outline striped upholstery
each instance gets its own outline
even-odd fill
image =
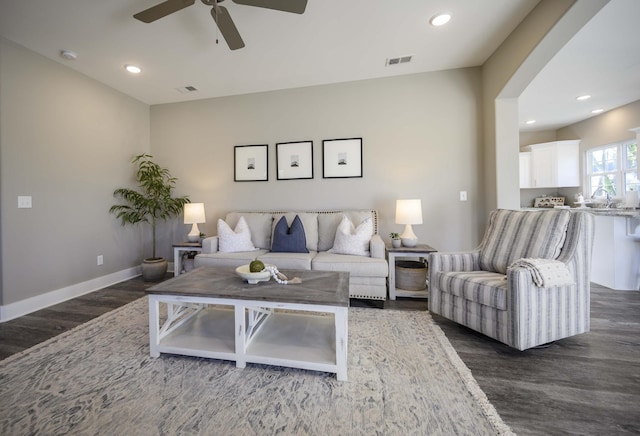
[[[591,253],[593,244],[594,218],[592,214],[579,211],[535,211],[529,212],[500,210],[492,212],[490,219],[491,233],[502,241],[498,243],[485,235],[478,250],[462,253],[432,253],[429,258],[429,310],[520,350],[589,331]],[[530,240],[538,236],[552,244],[561,244],[559,255],[548,247],[547,254],[565,263],[574,277],[575,285],[551,288],[539,288],[534,285],[530,273],[522,268],[506,268],[506,274],[484,270],[481,263],[481,252],[489,247],[509,247],[509,241],[504,237],[508,233],[519,242],[510,244],[517,251],[522,244],[520,233],[512,229],[528,227],[532,225],[537,229],[534,233],[528,232]],[[566,229],[560,236],[550,237],[547,225],[558,230],[558,225],[562,226],[562,214],[568,218]],[[514,255],[508,252],[488,263],[493,265],[510,262]],[[499,220],[512,230],[502,231],[495,225]],[[531,241],[530,247],[537,246],[537,242]]]
[[[443,272],[437,275],[437,286],[441,289],[449,289],[452,294],[465,299],[502,310],[506,310],[506,303],[507,281],[505,275],[498,273],[483,271],[472,271],[470,272]]]
[[[540,212],[501,210],[491,211],[488,227],[480,245],[480,269],[490,271],[506,274],[507,266],[519,259],[526,258],[556,259],[560,252],[564,241],[571,211],[558,209]]]

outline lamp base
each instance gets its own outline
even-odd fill
[[[197,223],[193,223],[192,226],[190,233],[187,236],[189,242],[199,242],[200,236],[200,232],[198,228]]]
[[[401,238],[402,244],[402,246],[407,247],[414,247],[416,246],[418,241],[417,239]]]
[[[418,239],[414,232],[413,232],[411,224],[406,224],[406,226],[403,232],[400,236],[401,242],[402,240],[402,245],[406,247],[414,247],[417,245]]]

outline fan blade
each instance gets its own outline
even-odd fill
[[[233,21],[226,8],[221,6],[214,6],[211,11],[211,15],[217,24],[220,31],[231,50],[242,49],[245,45]]]
[[[167,0],[163,2],[136,14],[133,17],[143,22],[148,23],[152,22],[194,4],[196,0]]]
[[[299,14],[303,14],[306,8],[307,0],[232,0],[234,3],[243,5],[252,6]]]

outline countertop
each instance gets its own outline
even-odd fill
[[[587,207],[583,208],[572,208],[569,210],[575,211],[579,210],[580,211],[590,212],[595,215],[614,216],[637,218],[640,218],[640,209],[624,208],[592,208]],[[545,208],[532,208],[522,208],[522,210],[545,210]]]
[[[636,209],[620,208],[602,209],[598,208],[599,209],[589,208],[576,208],[572,210],[583,210],[592,213],[596,215],[617,216],[626,217],[640,217],[640,210]]]

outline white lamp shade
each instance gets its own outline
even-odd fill
[[[421,199],[404,199],[402,200],[397,200],[396,207],[396,215],[395,222],[398,224],[422,224],[423,222],[422,216]]]
[[[423,224],[422,216],[421,199],[405,199],[403,200],[397,200],[396,209],[396,217],[395,222],[398,224],[405,224],[404,232],[400,236],[403,246],[408,247],[416,247],[418,239],[412,228],[412,224]]]
[[[205,214],[204,203],[188,203],[184,205],[184,224],[206,223]]]

